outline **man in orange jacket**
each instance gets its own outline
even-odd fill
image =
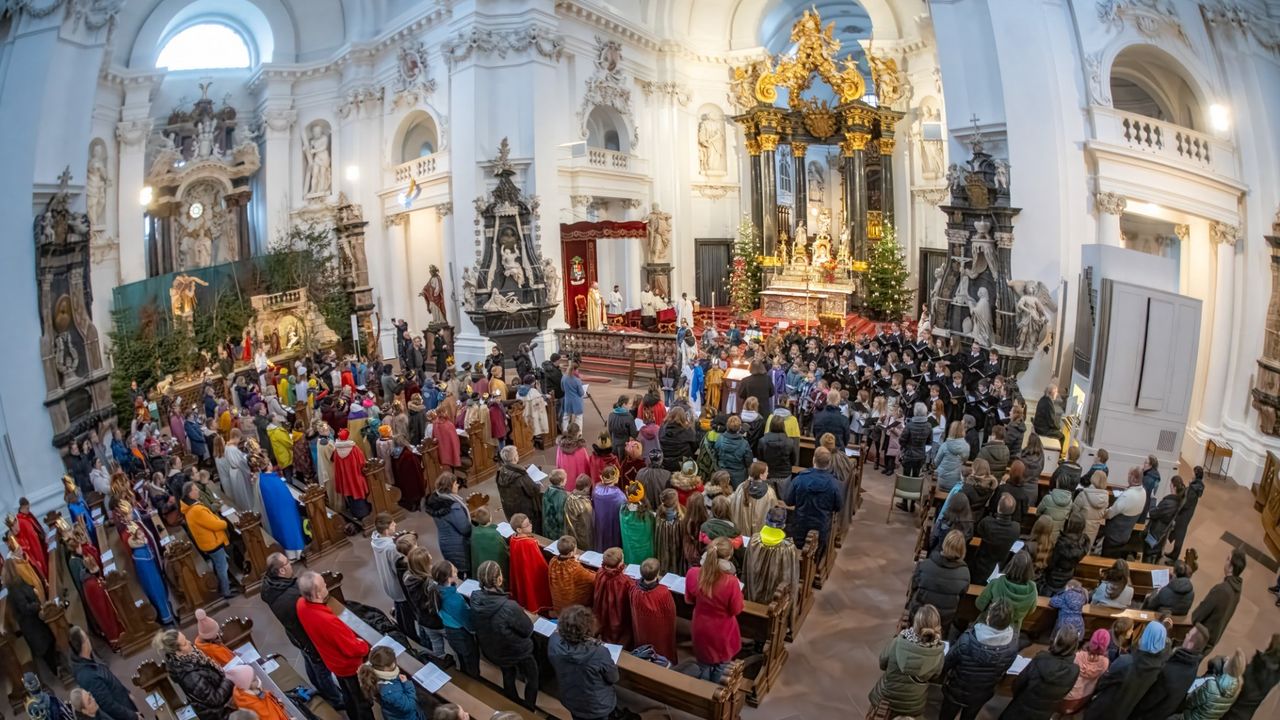
[[[363,697],[357,675],[371,647],[326,605],[328,591],[325,581],[318,573],[307,571],[300,576],[298,582],[300,596],[297,602],[298,618],[304,630],[315,646],[327,669],[335,675],[343,695],[349,720],[374,720],[370,703]]]
[[[188,481],[183,486],[183,497],[181,505],[181,511],[186,521],[188,531],[197,548],[208,557],[215,571],[221,596],[228,599],[234,596],[230,588],[228,572],[228,521],[214,513],[208,506],[200,502],[200,485],[193,481]]]

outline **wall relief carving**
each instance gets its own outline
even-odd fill
[[[626,87],[626,81],[621,67],[622,59],[621,45],[618,41],[604,39],[597,36],[594,62],[596,70],[593,76],[586,81],[586,89],[579,112],[580,136],[585,139],[589,136],[588,119],[592,110],[598,106],[610,107],[626,118],[632,130],[631,143],[632,147],[638,144],[638,125],[635,121],[631,104],[631,90]]]

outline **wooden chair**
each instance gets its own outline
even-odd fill
[[[911,501],[920,501],[922,496],[924,481],[923,475],[914,477],[897,474],[895,480],[886,515],[885,524],[889,523],[896,500]],[[915,522],[918,526],[921,521],[917,515]]]
[[[586,319],[587,301],[585,295],[579,295],[574,298],[574,304],[576,311],[576,327],[581,328],[586,328]]]

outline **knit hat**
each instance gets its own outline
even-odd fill
[[[1094,631],[1090,637],[1087,646],[1088,652],[1094,655],[1101,655],[1107,652],[1110,644],[1110,634],[1107,629],[1101,628]]]
[[[391,427],[385,424],[381,424],[378,428],[378,433],[381,438],[390,438],[392,434]]]
[[[344,441],[349,440],[349,431],[345,428],[341,428],[338,433],[338,439]]]
[[[235,686],[241,690],[246,691],[250,689],[255,678],[255,674],[252,668],[247,665],[241,664],[225,670],[225,675],[232,681]]]
[[[219,624],[214,618],[208,617],[207,613],[202,609],[196,609],[195,614],[197,622],[197,634],[199,639],[206,640],[216,640],[220,634],[220,628]]]

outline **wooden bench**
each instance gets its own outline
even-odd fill
[[[1172,578],[1172,567],[1138,562],[1129,562],[1130,584],[1134,589],[1134,599],[1140,601],[1160,588],[1153,582],[1153,574],[1162,572]],[[1099,584],[1102,571],[1112,566],[1116,560],[1099,556],[1090,555],[1083,558],[1077,566],[1073,576],[1090,590]]]
[[[1145,623],[1157,620],[1160,616],[1159,612],[1134,609],[1120,609],[1091,604],[1086,604],[1082,610],[1087,634],[1099,629],[1109,629],[1117,618],[1124,616],[1132,619],[1138,633]],[[1057,610],[1049,606],[1049,598],[1038,596],[1036,607],[1023,619],[1022,630],[1031,638],[1047,638],[1057,619]],[[968,624],[980,615],[976,605],[977,599],[984,590],[984,586],[971,584],[960,600],[955,620]],[[1172,617],[1173,627],[1168,634],[1173,641],[1180,641],[1194,625],[1189,615]]]

